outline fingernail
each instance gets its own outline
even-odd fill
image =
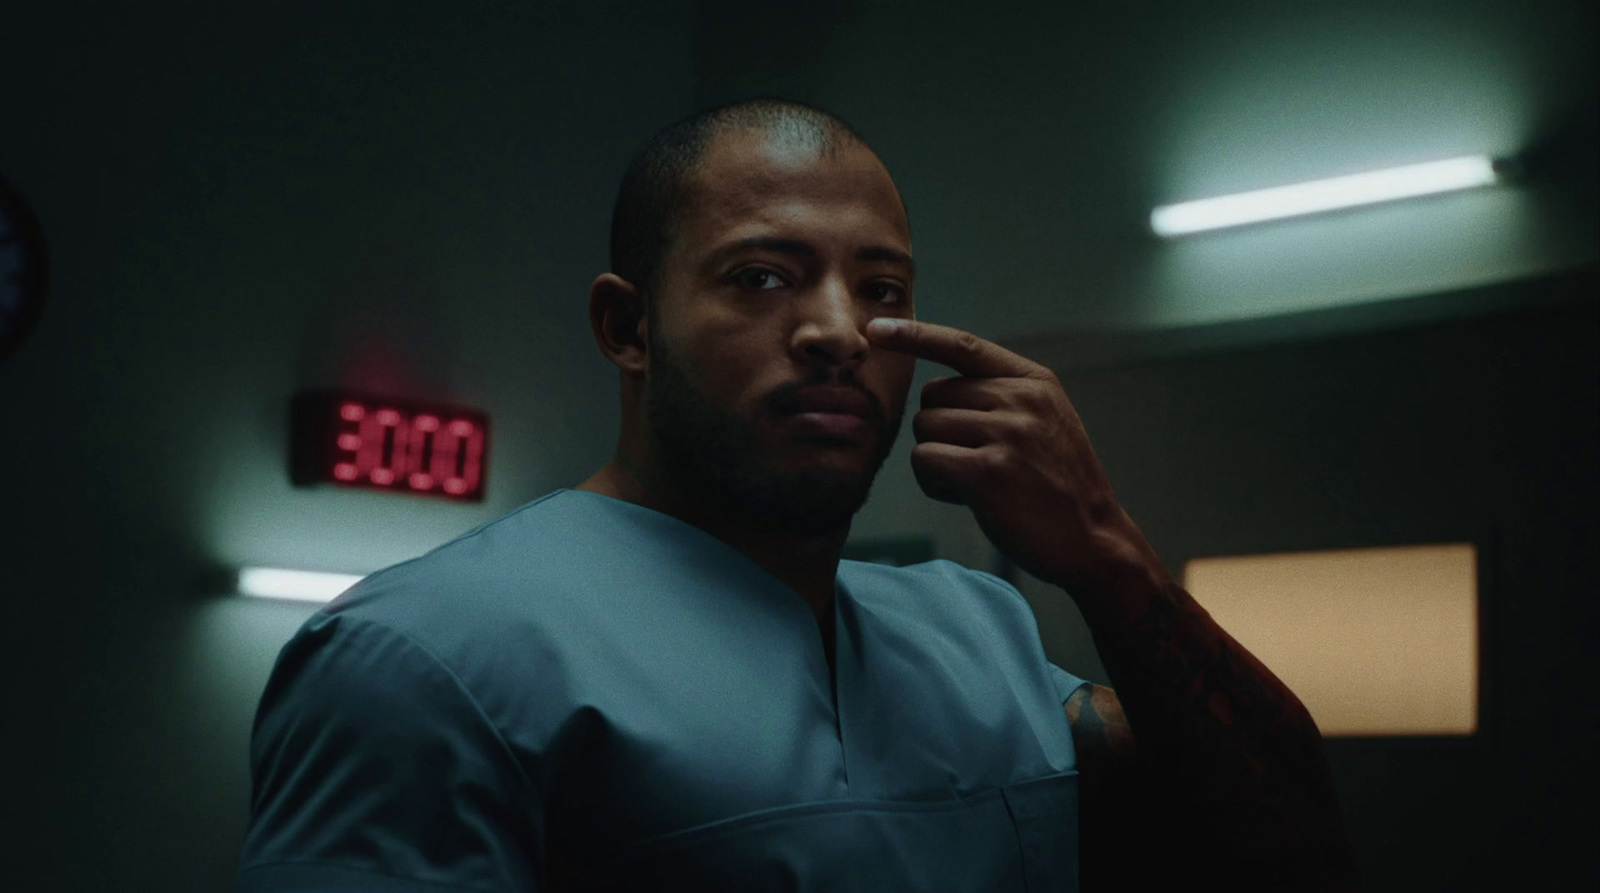
[[[909,324],[909,320],[897,318],[876,318],[869,321],[868,329],[876,329],[879,334],[887,334],[905,329]]]

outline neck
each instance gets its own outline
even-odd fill
[[[669,477],[643,474],[637,465],[618,455],[576,488],[630,502],[682,520],[722,540],[799,594],[830,627],[836,572],[850,527],[813,534],[802,534],[753,522],[746,513],[698,493],[683,493],[669,483]]]

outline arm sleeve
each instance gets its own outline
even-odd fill
[[[991,586],[1009,594],[1024,613],[1029,623],[1033,625],[1033,637],[1037,639],[1038,631],[1032,608],[1024,595],[1011,583],[993,574],[980,571],[965,570],[966,572],[984,580]],[[1063,704],[1078,688],[1091,684],[1089,681],[1076,676],[1047,660],[1046,664],[1059,702]]]
[[[1091,684],[1087,681],[1069,673],[1053,663],[1048,663],[1048,667],[1059,700],[1063,703],[1079,688]]]
[[[435,891],[538,891],[541,879],[543,819],[538,793],[505,743],[454,674],[410,637],[374,624],[335,615],[317,615],[281,652],[257,712],[251,747],[253,790],[251,816],[235,890],[239,893],[288,893],[359,890],[371,893],[431,893]]]

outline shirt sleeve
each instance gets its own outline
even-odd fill
[[[1091,684],[1086,680],[1082,679],[1066,671],[1052,663],[1048,663],[1048,667],[1059,700],[1063,703],[1079,688]]]
[[[282,650],[258,709],[251,745],[253,791],[250,821],[235,893],[299,893],[303,891],[390,893],[539,890],[544,822],[538,793],[506,744],[450,669],[408,636],[375,624],[337,615],[318,615]]]

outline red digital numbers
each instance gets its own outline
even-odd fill
[[[479,411],[456,407],[433,406],[329,392],[311,392],[295,397],[295,483],[329,481],[343,485],[473,500],[482,499],[487,449],[487,416]]]

